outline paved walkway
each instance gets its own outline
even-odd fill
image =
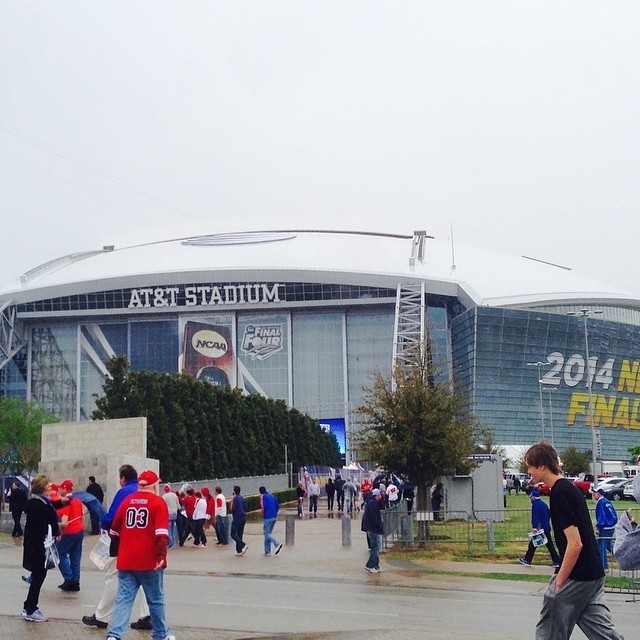
[[[420,590],[438,585],[444,589],[459,589],[464,580],[464,590],[485,591],[487,580],[471,580],[452,575],[435,575],[426,571],[458,572],[537,573],[550,576],[552,569],[547,566],[524,567],[518,564],[489,564],[429,561],[426,567],[409,561],[384,562],[387,571],[378,575],[369,575],[363,568],[368,554],[358,518],[352,521],[351,546],[342,546],[342,518],[328,516],[326,511],[320,511],[316,519],[295,520],[295,545],[285,547],[278,556],[264,557],[261,522],[255,521],[247,523],[245,537],[250,551],[243,557],[236,557],[234,546],[216,547],[214,533],[209,534],[209,546],[205,549],[194,548],[190,542],[169,552],[169,567],[164,575],[167,595],[167,617],[178,640],[210,639],[215,628],[215,637],[225,640],[262,637],[303,639],[328,637],[371,640],[371,633],[354,630],[344,634],[318,629],[318,633],[284,633],[277,635],[260,633],[260,629],[267,628],[251,617],[266,616],[265,612],[247,612],[244,629],[258,629],[249,633],[230,630],[224,619],[205,609],[192,618],[182,614],[181,607],[172,607],[172,601],[184,596],[185,589],[191,599],[202,600],[202,585],[233,585],[248,580],[262,588],[273,581],[273,589],[278,588],[278,581],[299,582],[301,590],[313,581],[321,590],[323,585],[339,584],[355,590],[373,585]],[[0,577],[3,587],[0,603],[0,638],[57,639],[104,638],[104,631],[82,625],[81,617],[92,613],[101,593],[103,577],[90,561],[89,552],[97,538],[85,537],[82,567],[82,590],[78,593],[63,593],[55,587],[61,581],[58,573],[50,572],[41,594],[40,608],[51,618],[47,624],[28,624],[19,617],[27,586],[20,580],[22,550],[5,535],[0,537]],[[493,581],[496,589],[511,593],[518,589],[528,593],[539,590],[542,586],[527,582]],[[275,535],[283,543],[285,536],[284,513],[276,526]],[[381,630],[374,635],[376,640],[396,640],[397,633]],[[149,638],[148,632],[129,631],[128,638]],[[215,583],[199,581],[206,578],[221,578]],[[411,633],[403,633],[403,639],[411,640]]]

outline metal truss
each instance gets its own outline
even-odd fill
[[[4,304],[0,309],[0,369],[4,368],[13,358],[24,345],[24,342],[20,334],[21,327],[17,319],[17,312],[15,307],[11,306],[11,301]]]
[[[425,301],[425,281],[418,283],[407,284],[399,283],[397,289],[393,346],[393,359],[392,364],[394,368],[399,364],[407,368],[412,366],[415,362],[416,352],[420,353],[425,335],[425,316],[426,312]]]
[[[32,330],[32,380],[31,397],[40,407],[64,420],[71,421],[76,419],[77,382],[74,374],[68,364],[52,330],[47,328]]]

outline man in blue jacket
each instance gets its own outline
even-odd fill
[[[596,503],[595,514],[596,518],[595,531],[597,537],[597,541],[604,571],[609,569],[607,556],[607,552],[612,552],[612,540],[618,519],[616,511],[612,504],[604,495],[604,491],[602,488],[592,491],[592,496]]]
[[[82,622],[87,625],[106,629],[113,611],[118,584],[118,573],[116,567],[115,550],[106,567],[105,582],[101,599],[93,615],[82,617]],[[120,488],[115,495],[108,511],[101,519],[101,529],[108,531],[119,507],[125,498],[138,491],[138,474],[133,466],[125,464],[120,467],[119,472]],[[152,629],[150,614],[146,599],[143,593],[138,593],[136,601],[139,605],[139,617],[137,621],[131,624],[131,629],[148,630]]]
[[[272,532],[277,519],[279,508],[279,503],[276,497],[268,492],[264,486],[259,487],[261,509],[263,517],[263,522],[264,544],[265,556],[271,556],[271,546],[273,545],[275,549],[275,555],[278,555],[283,546],[273,537]]]
[[[533,529],[543,530],[547,539],[546,545],[552,560],[552,566],[556,567],[560,567],[560,558],[551,538],[550,513],[549,508],[541,498],[539,492],[534,490],[529,495],[532,507],[532,517],[531,521]],[[536,549],[532,541],[530,541],[525,557],[517,559],[519,563],[525,566],[531,566]]]
[[[368,540],[370,552],[369,558],[365,566],[365,570],[370,573],[378,573],[383,571],[379,563],[379,554],[382,546],[382,542],[384,531],[380,503],[382,499],[382,495],[380,489],[375,488],[365,498],[365,502],[361,524],[361,530],[366,532]]]

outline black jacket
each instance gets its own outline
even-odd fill
[[[25,490],[21,488],[12,488],[9,498],[9,509],[11,513],[22,513],[25,509],[27,502],[27,494]]]
[[[382,535],[384,534],[384,530],[380,502],[372,495],[369,493],[365,500],[365,504],[361,524],[361,530],[370,533]]]
[[[44,567],[45,557],[44,542],[48,529],[48,525],[51,525],[53,537],[59,536],[59,530],[56,512],[49,502],[38,496],[33,496],[28,502],[25,510],[26,516],[26,523],[24,531],[23,552],[23,568],[29,571]]]
[[[104,500],[104,493],[100,485],[96,482],[92,482],[87,486],[86,491],[96,497],[101,504]]]

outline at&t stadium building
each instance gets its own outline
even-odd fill
[[[89,419],[94,408],[94,393],[100,396],[108,358],[125,353],[133,369],[186,374],[283,400],[314,417],[335,433],[348,462],[356,457],[351,438],[358,427],[357,411],[374,370],[388,375],[396,358],[428,328],[434,359],[443,363],[439,374],[458,381],[480,423],[492,429],[499,445],[526,445],[546,436],[561,451],[571,444],[584,451],[592,449],[589,392],[603,460],[628,460],[627,447],[640,443],[640,300],[637,295],[580,276],[569,269],[525,257],[498,253],[428,237],[425,232],[389,233],[344,230],[255,228],[119,246],[65,256],[32,269],[0,290],[2,321],[0,340],[0,394],[29,399],[66,421]]]

